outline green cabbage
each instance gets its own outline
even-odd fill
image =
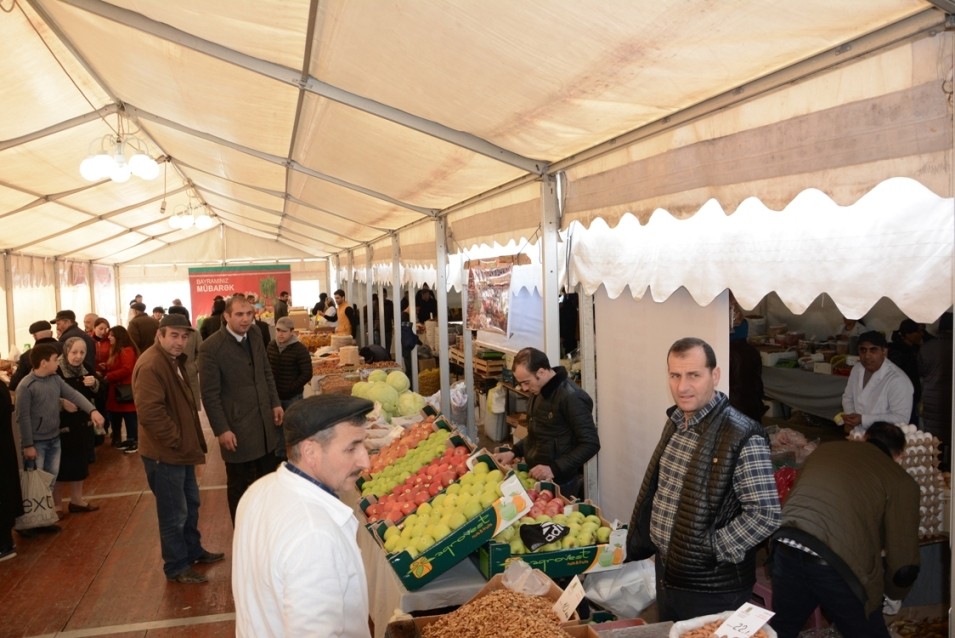
[[[366,380],[370,383],[381,382],[385,382],[387,378],[387,373],[385,370],[377,369],[371,372]]]
[[[371,384],[365,381],[359,381],[352,386],[351,395],[356,397],[363,398],[368,398],[367,395]]]
[[[391,372],[387,375],[386,382],[400,393],[406,392],[410,387],[410,381],[407,375],[403,372],[399,370],[396,370]]]
[[[399,395],[395,389],[383,381],[372,382],[369,387],[367,393],[367,398],[372,401],[375,401],[381,404],[383,410],[392,415],[396,412]]]
[[[400,416],[413,416],[418,414],[424,408],[426,401],[422,395],[414,392],[405,392],[399,396],[397,407],[397,414]]]

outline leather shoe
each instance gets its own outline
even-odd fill
[[[93,512],[98,510],[99,506],[89,503],[85,505],[81,505],[75,504],[71,502],[68,506],[68,510],[72,513]]]
[[[209,564],[218,562],[224,559],[224,553],[218,552],[210,552],[206,550],[203,550],[202,554],[193,561],[194,563]]]
[[[190,567],[188,567],[174,576],[167,576],[167,581],[174,582],[185,584],[192,584],[205,583],[208,579],[203,575],[195,571]]]

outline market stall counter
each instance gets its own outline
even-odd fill
[[[369,610],[375,629],[375,638],[383,638],[389,621],[397,613],[411,613],[462,605],[473,597],[486,585],[486,581],[476,566],[470,561],[462,561],[421,589],[413,592],[406,589],[389,563],[383,550],[363,526],[358,529],[357,539],[365,569],[369,594]],[[342,499],[355,509],[357,517],[362,520],[357,493],[351,492]]]
[[[842,411],[842,397],[849,377],[844,376],[811,372],[797,368],[784,368],[765,365],[762,369],[762,378],[765,396],[808,414],[830,420]]]

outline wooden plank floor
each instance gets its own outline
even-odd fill
[[[163,575],[155,501],[148,488],[140,454],[126,455],[106,444],[97,448],[97,460],[92,466],[83,491],[90,501],[101,507],[97,512],[68,514],[60,523],[61,533],[30,538],[15,535],[18,557],[0,564],[0,638],[52,636],[63,638],[102,636],[165,638],[234,636],[234,607],[231,591],[231,553],[232,527],[226,499],[224,466],[215,439],[203,418],[208,447],[207,464],[196,468],[201,497],[200,524],[203,546],[212,551],[225,551],[226,560],[216,564],[196,567],[210,578],[207,584],[189,585],[168,583]]]

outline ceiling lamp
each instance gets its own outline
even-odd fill
[[[193,205],[191,203],[188,205],[178,205],[173,215],[169,219],[169,223],[172,228],[179,229],[187,229],[192,227],[195,222],[195,217]]]
[[[118,128],[117,133],[105,136],[99,140],[92,143],[92,152],[80,163],[80,172],[83,178],[89,181],[98,181],[105,178],[118,182],[125,182],[133,175],[145,180],[151,180],[158,177],[159,165],[148,153],[148,147],[145,141],[138,137],[124,131],[122,114],[118,118]]]
[[[207,230],[216,225],[216,220],[214,216],[210,215],[207,208],[203,207],[195,218],[195,225],[198,230]]]

